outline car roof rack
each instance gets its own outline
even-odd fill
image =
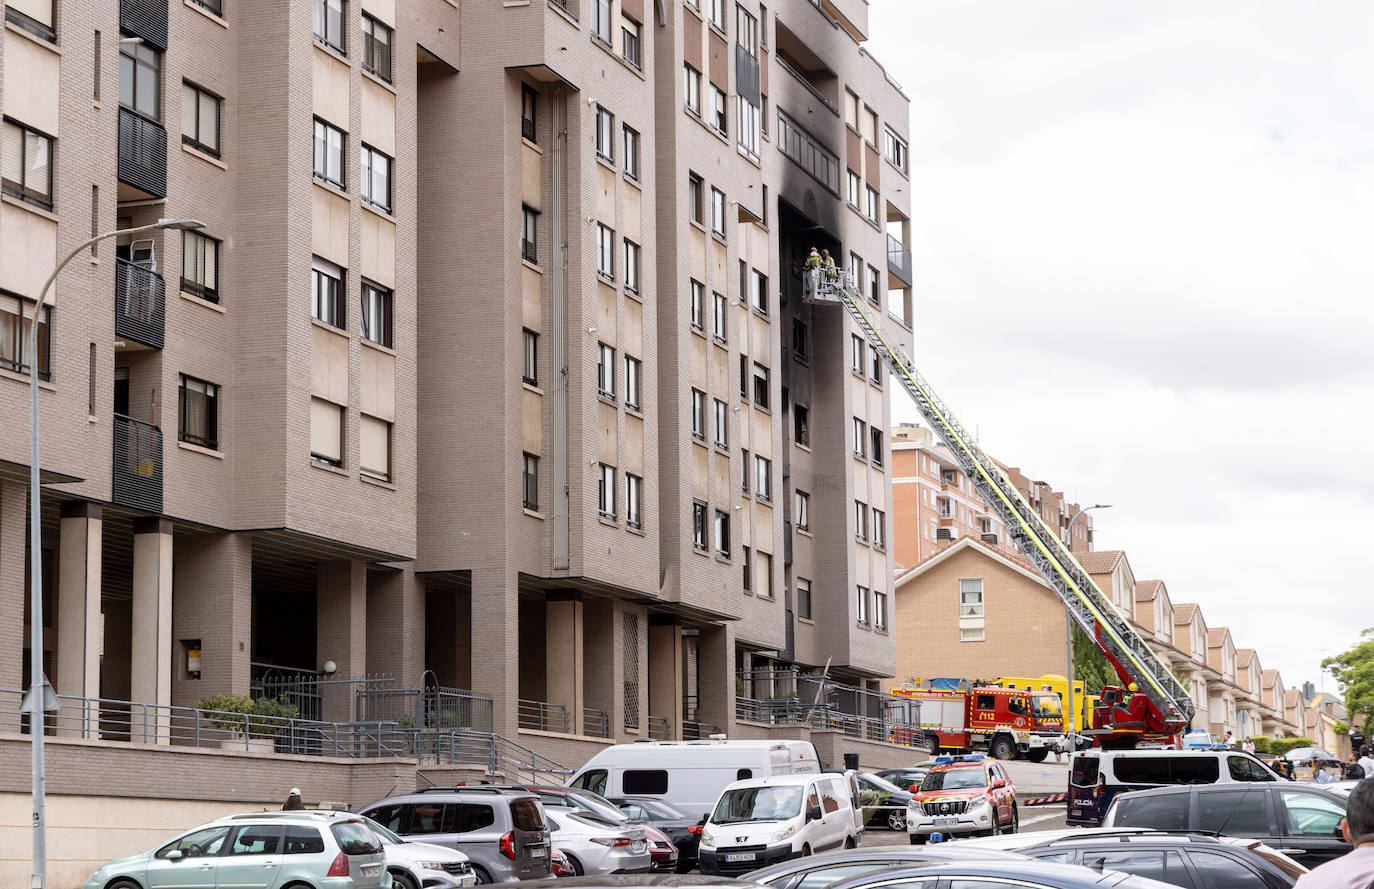
[[[511,788],[494,785],[477,785],[437,786],[418,788],[412,793],[419,794],[434,793],[438,792],[451,793],[479,792],[484,793],[503,794]]]
[[[1215,839],[1221,835],[1216,831],[1203,829],[1163,829],[1141,828],[1101,828],[1090,833],[1080,835],[1059,837],[1047,841],[1044,845],[1087,841],[1108,840],[1118,838],[1161,836],[1190,836]]]

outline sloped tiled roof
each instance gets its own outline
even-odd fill
[[[1078,559],[1088,574],[1102,574],[1109,573],[1114,570],[1118,563],[1125,554],[1123,550],[1106,550],[1102,551],[1092,551],[1077,554]]]
[[[1284,699],[1286,707],[1294,707],[1301,703],[1300,691],[1297,689],[1286,689]]]
[[[1135,588],[1135,602],[1150,602],[1155,600],[1159,591],[1163,585],[1161,580],[1147,580],[1138,582]]]
[[[1186,625],[1191,623],[1195,615],[1199,609],[1199,605],[1192,603],[1181,603],[1174,605],[1174,621],[1175,625]]]
[[[1208,628],[1207,641],[1208,647],[1219,647],[1223,645],[1229,633],[1229,628],[1223,627]]]
[[[1272,688],[1278,679],[1279,673],[1277,669],[1262,670],[1261,676],[1261,680],[1263,688]]]
[[[1250,663],[1256,657],[1256,651],[1252,648],[1237,649],[1237,666],[1244,666]]]

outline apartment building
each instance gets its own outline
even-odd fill
[[[28,687],[26,328],[18,322],[58,258],[94,234],[190,217],[203,227],[145,232],[96,244],[64,270],[38,323],[42,423],[44,667],[60,694],[105,710],[190,707],[213,694],[261,689],[264,677],[436,687],[488,700],[485,728],[569,765],[615,740],[733,730],[736,670],[831,664],[831,676],[862,685],[892,674],[889,395],[888,375],[841,310],[802,303],[800,265],[812,245],[840,257],[909,348],[911,307],[907,98],[861,45],[868,25],[864,0],[521,0],[499,4],[448,0],[307,0],[248,6],[234,0],[25,0],[7,5],[3,54],[4,192],[0,213],[0,415],[0,509],[0,683],[5,732],[19,729],[18,690]],[[314,718],[343,723],[363,717],[349,694],[325,702]],[[97,720],[61,733],[97,740],[116,736]]]

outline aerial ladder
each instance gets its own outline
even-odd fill
[[[1093,640],[1121,678],[1122,687],[1105,687],[1095,714],[1098,728],[1086,732],[1099,747],[1131,747],[1142,741],[1171,741],[1188,728],[1195,712],[1191,693],[1158,658],[1086,572],[1055,529],[1051,528],[1022,496],[998,464],[988,456],[920,374],[898,341],[889,333],[876,313],[868,309],[849,270],[807,268],[803,273],[803,299],[810,303],[842,305],[947,448],[990,509],[1001,519],[1018,548],[1065,605],[1072,620]]]

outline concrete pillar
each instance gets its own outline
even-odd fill
[[[202,699],[225,693],[248,694],[250,682],[252,592],[252,539],[248,534],[231,533],[223,534],[185,535],[176,539],[173,566],[174,605],[172,623],[173,652],[172,677],[172,701],[175,706],[195,707]],[[188,672],[187,656],[193,645],[199,645],[201,671],[198,679]]]
[[[28,643],[24,623],[26,546],[27,532],[27,485],[0,480],[0,688],[23,689],[24,650]],[[19,701],[0,701],[7,724],[11,722],[10,715],[18,711]]]
[[[518,574],[512,569],[503,566],[473,569],[471,573],[471,626],[477,630],[471,634],[470,654],[472,690],[491,695],[493,702],[493,731],[508,738],[515,738],[518,726],[518,679],[519,675],[518,626]]]
[[[717,725],[719,731],[731,736],[735,723],[734,703],[735,695],[735,643],[733,627],[729,624],[702,628],[698,644],[698,666],[700,705],[700,721]]]
[[[682,724],[684,717],[682,665],[683,659],[681,626],[674,621],[651,623],[648,630],[648,705],[650,714],[670,718],[670,736],[675,739],[682,739]]]
[[[624,722],[624,709],[622,696],[623,652],[620,602],[610,599],[592,599],[584,602],[584,702],[586,707],[606,714],[607,737],[617,737]],[[584,731],[597,731],[584,720]]]
[[[83,501],[66,501],[61,504],[57,600],[58,644],[54,685],[60,695],[93,698],[100,697],[100,658],[103,639],[101,611],[102,555],[102,514],[100,505]],[[66,723],[60,733],[85,737],[98,737],[98,724],[78,727],[73,723]]]
[[[367,588],[366,653],[366,671],[371,674],[390,674],[402,685],[411,686],[418,684],[424,665],[426,614],[425,586],[410,565],[400,570],[380,570],[369,572]]]
[[[164,518],[141,518],[134,522],[133,587],[131,623],[131,700],[164,708],[171,704],[173,564],[172,522]],[[158,743],[170,743],[163,728],[152,734]],[[167,710],[158,712],[160,725],[166,725]]]
[[[553,592],[548,595],[546,606],[545,660],[546,678],[545,686],[548,703],[563,706],[567,714],[569,730],[575,734],[583,735],[584,721],[584,620],[585,610],[584,603],[573,592]]]
[[[326,673],[325,664],[332,661],[334,666],[333,676],[340,679],[365,674],[366,665],[367,563],[358,560],[318,563],[316,575],[316,669]],[[348,722],[354,719],[352,689],[344,685],[327,685],[325,690],[321,716],[325,722]]]

